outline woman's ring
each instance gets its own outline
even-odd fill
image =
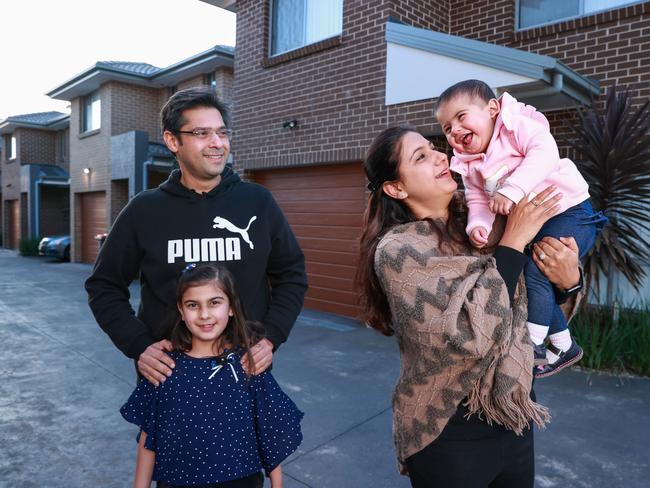
[[[538,257],[540,261],[544,261],[546,258],[546,254],[543,252],[541,252]]]
[[[540,203],[534,199],[530,202],[536,207],[538,207]]]

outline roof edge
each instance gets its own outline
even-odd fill
[[[553,68],[557,64],[556,60],[550,57],[526,52],[516,49],[429,30],[388,21],[386,25],[386,41],[434,53],[499,69],[524,76],[541,78],[545,69]]]
[[[97,63],[83,72],[46,93],[47,96],[55,99],[71,88],[90,79],[95,76],[103,72],[109,74],[117,74],[139,80],[148,80],[152,75],[147,75],[135,73],[131,71],[114,68],[107,65],[102,62],[97,62]]]
[[[562,90],[584,103],[592,97],[600,95],[600,84],[597,80],[581,75],[553,57],[524,51],[517,49],[432,31],[399,23],[389,20],[386,24],[386,41],[404,46],[477,64],[519,75],[543,80],[551,85],[556,75],[561,75],[565,82]]]
[[[158,79],[167,75],[178,72],[202,62],[222,57],[233,62],[229,63],[224,63],[231,67],[234,63],[234,48],[228,46],[216,45],[214,47],[187,58],[151,74],[150,79]]]
[[[236,12],[236,0],[200,0],[206,3],[232,12]]]
[[[4,134],[14,130],[17,128],[27,128],[45,130],[60,130],[64,127],[52,127],[59,125],[63,122],[69,122],[70,114],[61,113],[61,116],[46,123],[28,122],[15,119],[21,116],[10,116],[5,119],[0,121],[0,133]]]
[[[154,80],[159,81],[167,75],[175,74],[192,67],[201,62],[205,62],[213,59],[218,60],[222,57],[224,66],[232,67],[234,63],[234,47],[221,45],[216,46],[173,64],[165,68],[160,68],[147,74],[135,72],[123,69],[117,68],[105,62],[98,62],[71,79],[58,86],[46,93],[48,97],[57,99],[73,88],[102,74],[108,75],[110,77],[122,81],[130,79],[142,83],[153,82]]]

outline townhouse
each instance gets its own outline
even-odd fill
[[[444,88],[466,78],[484,79],[499,93],[507,90],[524,102],[535,105],[546,114],[559,142],[576,117],[576,104],[602,103],[604,90],[613,84],[625,85],[639,101],[650,96],[650,2],[618,0],[558,2],[554,0],[375,0],[370,2],[361,0],[202,0],[237,13],[237,43],[234,86],[234,128],[238,137],[233,143],[234,161],[253,179],[269,187],[284,210],[305,251],[310,284],[305,306],[354,317],[358,310],[353,284],[362,215],[366,199],[364,179],[360,164],[371,138],[386,126],[404,122],[415,124],[423,133],[445,146],[433,114],[434,101]]]
[[[12,116],[0,122],[0,137],[2,137],[4,150],[0,159],[1,174],[0,183],[3,247],[16,249],[21,239],[46,235],[67,234],[69,226],[69,115],[57,112],[44,112]]]
[[[159,120],[159,112],[169,96],[177,90],[194,86],[212,86],[227,104],[232,100],[233,62],[234,48],[226,46],[217,46],[166,68],[160,68],[144,63],[120,62],[100,62],[50,91],[50,97],[71,102],[69,143],[70,203],[70,233],[72,240],[71,257],[73,261],[94,263],[99,247],[97,237],[107,232],[115,219],[130,198],[142,190],[155,187],[165,180],[175,165],[173,155],[164,147]]]

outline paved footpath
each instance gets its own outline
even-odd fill
[[[11,251],[0,250],[0,477],[0,488],[122,488],[130,486],[135,454],[135,429],[120,418],[118,410],[135,385],[134,364],[119,353],[91,317],[82,285],[91,268],[87,265],[58,262],[42,258],[21,258]],[[275,356],[274,376],[306,414],[303,426],[305,440],[299,450],[285,463],[285,488],[408,488],[408,480],[398,475],[392,449],[390,398],[399,367],[395,341],[359,326],[351,321],[308,311],[303,313],[289,340]],[[650,487],[650,380],[613,377],[570,371],[536,383],[539,401],[550,407],[555,419],[547,429],[536,434],[536,487],[633,488]],[[132,303],[137,303],[137,287],[133,287]]]

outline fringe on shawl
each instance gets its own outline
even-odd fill
[[[518,435],[522,435],[523,431],[532,420],[539,428],[543,428],[552,419],[549,410],[545,407],[531,400],[529,395],[530,391],[526,389],[516,389],[503,396],[496,397],[489,391],[482,387],[479,380],[470,391],[466,405],[469,410],[468,419],[472,414],[484,415],[486,422],[490,425],[494,423],[501,425],[514,432]]]

